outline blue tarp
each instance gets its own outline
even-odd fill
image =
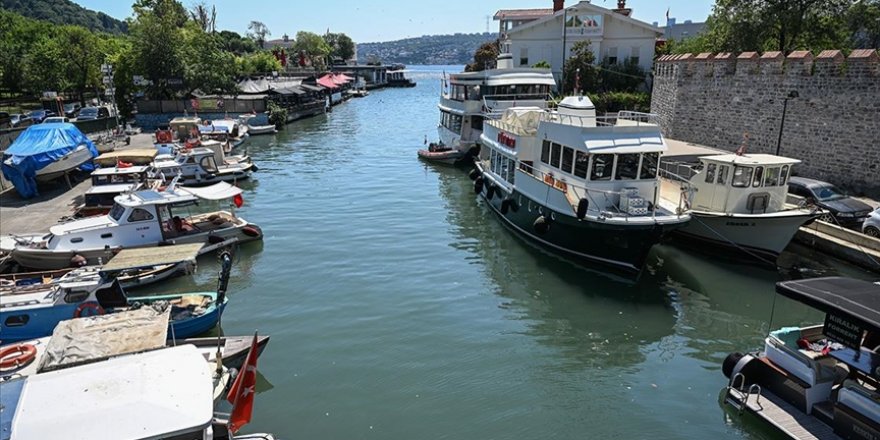
[[[96,146],[75,125],[68,123],[53,123],[32,125],[19,135],[12,145],[4,153],[0,167],[5,178],[12,182],[22,198],[31,198],[38,194],[35,177],[37,172],[74,150],[80,145],[85,144],[91,153],[93,159],[99,155]],[[89,161],[78,168],[84,171],[91,171],[95,168],[93,162]]]

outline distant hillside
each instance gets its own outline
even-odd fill
[[[386,64],[392,63],[415,64],[466,64],[472,61],[475,50],[483,43],[497,39],[497,33],[486,33],[460,34],[449,35],[432,35],[387,42],[361,43],[357,44],[357,54],[359,62],[366,63],[373,58]]]
[[[0,7],[30,18],[48,21],[56,24],[69,25],[79,25],[95,31],[101,31],[111,33],[127,33],[127,24],[104,13],[90,10],[82,7],[69,0],[0,0]]]

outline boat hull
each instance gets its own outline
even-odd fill
[[[239,369],[242,365],[248,354],[252,343],[252,336],[223,336],[219,338],[222,345],[222,350],[221,357],[223,365],[228,368],[234,368]],[[176,345],[189,344],[196,346],[206,357],[209,362],[214,362],[216,358],[216,349],[218,341],[218,337],[203,337],[199,338],[188,338],[176,341]],[[257,347],[257,356],[260,356],[268,344],[270,336],[258,336]],[[169,341],[169,345],[172,345],[172,341]]]
[[[251,135],[260,135],[273,134],[277,132],[277,131],[274,125],[264,125],[262,126],[248,126],[248,133]]]
[[[72,170],[82,165],[92,159],[91,151],[84,145],[81,146],[36,172],[36,179],[39,181],[47,181],[59,177]]]
[[[454,165],[461,162],[465,157],[465,153],[455,149],[451,149],[444,151],[431,151],[423,149],[419,149],[417,153],[420,158],[426,161],[437,163],[441,163],[450,165]]]

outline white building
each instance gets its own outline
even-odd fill
[[[664,34],[663,29],[631,17],[632,10],[625,7],[625,0],[618,1],[618,9],[608,9],[583,1],[567,8],[564,7],[564,0],[554,0],[552,9],[534,9],[500,10],[493,17],[500,22],[499,30],[502,43],[502,51],[512,54],[514,67],[531,66],[542,61],[548,62],[557,79],[561,76],[564,50],[567,58],[571,56],[574,43],[585,40],[589,42],[598,63],[605,59],[613,64],[633,58],[640,66],[648,71],[652,68],[656,42]],[[563,21],[566,25],[563,34]]]

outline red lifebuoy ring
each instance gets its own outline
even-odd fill
[[[34,345],[28,344],[19,344],[6,347],[0,349],[0,369],[16,368],[20,366],[28,363],[36,357],[37,351]]]
[[[259,237],[260,235],[260,231],[255,227],[251,225],[249,225],[242,228],[242,232],[246,235],[252,237]]]
[[[98,302],[94,301],[88,301],[79,304],[76,309],[73,316],[74,318],[78,318],[82,316],[87,316],[101,315],[105,314],[105,311]],[[85,315],[82,313],[87,310],[92,310],[95,312],[90,312]]]
[[[156,132],[156,138],[158,143],[171,143],[173,139],[172,135],[170,131],[162,130],[160,130]]]

